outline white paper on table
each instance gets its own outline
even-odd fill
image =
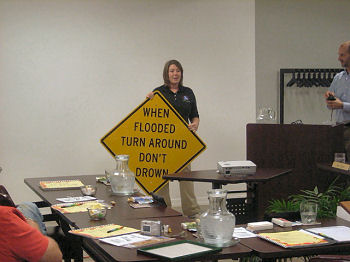
[[[66,203],[79,202],[87,201],[96,200],[96,198],[91,196],[80,196],[78,197],[72,197],[60,198],[56,198],[57,201],[58,199],[58,201]]]
[[[152,253],[153,254],[158,255],[169,258],[175,258],[177,257],[190,255],[211,250],[211,248],[206,247],[197,245],[190,243],[183,243],[179,244],[173,245],[147,250],[148,253]]]
[[[326,237],[328,237],[337,241],[342,242],[350,241],[350,228],[345,226],[329,226],[331,227],[327,227],[311,228],[307,229],[308,231],[323,235]]]
[[[256,237],[256,234],[253,233],[242,227],[235,227],[233,235],[233,237],[242,238],[247,238]]]
[[[112,237],[111,237],[100,239],[100,241],[117,246],[123,246],[151,239],[153,237],[151,236],[146,236],[139,233],[131,233],[133,234],[128,234]]]

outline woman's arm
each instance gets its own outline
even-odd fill
[[[198,129],[199,123],[200,121],[198,117],[194,117],[194,118],[190,120],[191,122],[188,126],[191,131],[196,132]]]

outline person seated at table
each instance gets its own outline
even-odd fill
[[[43,221],[43,217],[39,209],[35,203],[31,202],[23,202],[18,205],[16,205],[9,194],[6,189],[3,185],[0,185],[0,206],[5,206],[16,207],[23,214],[25,218],[35,221],[39,226],[41,232],[46,235],[47,233],[46,227]]]
[[[47,230],[44,222],[43,221],[43,217],[39,209],[35,203],[31,202],[23,202],[16,206],[16,207],[23,215],[25,218],[34,221],[39,226],[39,230],[40,230],[42,234],[47,235]]]
[[[16,207],[0,206],[0,261],[13,262],[27,261],[30,262],[62,262],[62,254],[58,245],[53,239],[41,233],[38,224],[32,220],[24,217],[24,216]]]

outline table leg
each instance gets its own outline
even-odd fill
[[[222,184],[213,182],[212,185],[212,189],[222,189]]]
[[[251,213],[250,217],[251,221],[255,221],[259,220],[258,217],[258,203],[257,188],[258,184],[256,183],[247,183],[247,204],[250,204],[251,208]]]
[[[83,262],[83,255],[82,242],[80,238],[80,237],[73,235],[67,232],[72,229],[71,228],[67,222],[60,218],[59,219],[60,225],[62,230],[67,238],[69,243],[66,244],[67,248],[66,252],[71,256],[67,258],[65,258],[65,261],[69,261],[70,262],[72,258],[75,262]]]

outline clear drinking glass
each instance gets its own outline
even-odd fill
[[[257,122],[260,123],[275,123],[276,117],[276,111],[271,108],[262,107],[261,109],[260,107],[257,117]]]
[[[316,221],[318,206],[318,204],[312,201],[302,201],[300,204],[300,210],[301,222],[304,224],[314,224]]]
[[[336,162],[345,163],[346,157],[345,153],[335,153],[334,156],[334,161]]]

